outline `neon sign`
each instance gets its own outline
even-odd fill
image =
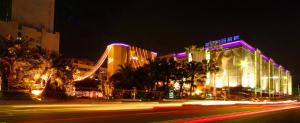
[[[229,43],[230,42],[240,40],[240,36],[238,35],[234,35],[236,36],[233,36],[225,38],[219,39],[220,40],[208,41],[209,42],[205,43],[205,47],[207,47],[211,44],[217,44],[215,43],[222,44]]]

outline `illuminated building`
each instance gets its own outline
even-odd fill
[[[230,93],[230,94],[242,92],[247,93],[251,96],[260,97],[274,97],[279,96],[292,95],[292,77],[290,72],[270,58],[263,54],[260,50],[255,48],[248,44],[244,41],[236,37],[236,40],[230,39],[228,42],[227,39],[222,40],[218,40],[217,39],[218,43],[214,42],[209,43],[214,43],[220,47],[218,51],[208,44],[206,44],[205,48],[205,52],[202,52],[202,55],[197,56],[184,52],[171,55],[176,59],[183,61],[201,61],[204,59],[209,60],[214,58],[218,67],[221,70],[215,73],[211,72],[206,74],[207,78],[206,80],[205,87],[212,92],[212,88],[216,88],[219,92],[224,91],[221,93]],[[238,92],[234,92],[234,88],[240,88]],[[212,55],[214,51],[217,55],[213,56]]]
[[[133,46],[128,45],[126,44],[118,43],[115,43],[108,45],[105,51],[102,55],[94,65],[83,65],[87,67],[86,71],[82,74],[80,74],[76,77],[75,81],[80,81],[92,76],[100,69],[99,75],[100,74],[99,78],[103,80],[107,80],[108,79],[115,73],[120,69],[120,65],[130,64],[134,68],[136,68],[142,66],[148,62],[148,58],[153,60],[157,55],[157,53],[147,50]],[[105,96],[111,96],[112,92],[112,87],[111,83],[108,83],[104,82],[102,86],[104,91]],[[101,67],[105,62],[106,61],[107,61],[106,76],[101,71]],[[102,75],[105,77],[101,78],[101,76]]]
[[[104,61],[108,60],[107,61],[107,68],[106,72],[107,74],[107,78],[108,78],[114,74],[120,67],[120,65],[130,64],[134,68],[140,67],[141,66],[148,62],[148,59],[154,59],[157,55],[157,53],[147,50],[133,46],[128,45],[126,44],[118,43],[114,43],[109,45],[108,45],[105,51],[102,55],[98,60],[95,65],[91,65],[93,66],[88,68],[90,69],[84,73],[85,74],[79,76],[76,80],[77,81],[82,80],[92,75],[103,65]]]
[[[157,54],[154,52],[148,50],[142,49],[137,47],[119,43],[115,43],[110,45],[111,47],[109,54],[108,52],[108,57],[107,74],[108,78],[112,75],[119,69],[120,65],[129,64],[131,64],[133,68],[136,68],[141,66],[145,64],[145,62],[146,64],[148,59],[153,59],[155,58]]]

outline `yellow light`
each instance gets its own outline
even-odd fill
[[[137,60],[138,60],[138,57],[136,56],[134,56],[130,59]]]
[[[41,94],[42,92],[42,90],[32,90],[31,92],[32,94],[37,96]]]
[[[41,75],[39,74],[34,74],[33,78],[36,80],[40,78]]]
[[[192,59],[192,54],[190,53],[188,53],[188,62],[190,62],[194,59]]]
[[[108,58],[108,64],[112,63],[113,62],[113,58]]]
[[[177,81],[174,85],[175,90],[179,90],[180,89],[180,85]]]
[[[244,68],[248,67],[248,63],[249,64],[247,60],[242,60],[240,64],[242,68]]]
[[[202,91],[198,89],[195,91],[196,96],[197,95],[199,95]]]
[[[207,60],[209,61],[210,59],[210,54],[209,50],[206,50],[206,57],[205,55],[206,59]]]
[[[41,78],[42,80],[47,81],[49,77],[48,75],[42,75]]]

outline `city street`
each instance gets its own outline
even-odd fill
[[[173,103],[143,102],[126,103],[114,102],[115,103],[91,104],[49,104],[17,105],[1,105],[0,116],[0,122],[17,122],[28,123],[49,122],[54,123],[63,122],[103,122],[107,123],[126,122],[189,122],[224,122],[228,123],[235,122],[246,122],[253,123],[258,122],[262,123],[267,122],[281,122],[290,120],[296,122],[295,118],[299,115],[299,103],[271,104],[232,104],[228,103],[220,104],[211,103],[213,105],[205,105],[209,102],[202,103],[202,102],[185,103],[181,102]]]
[[[300,8],[298,2],[282,1],[278,2],[248,1],[180,1],[126,0],[120,1],[100,0],[96,1],[72,0],[0,0],[0,123],[300,123],[300,56],[300,42]]]
[[[300,112],[299,108],[297,109],[286,110],[273,112],[268,113],[258,114],[256,115],[239,118],[226,120],[222,121],[222,123],[298,123],[299,121]],[[217,121],[215,122],[217,123]]]

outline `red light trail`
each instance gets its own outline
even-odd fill
[[[300,106],[295,106],[293,107],[288,107],[276,109],[265,110],[249,112],[242,112],[230,114],[224,114],[212,116],[210,116],[202,118],[198,118],[189,120],[180,121],[174,122],[177,123],[201,123],[217,121],[222,120],[234,118],[245,116],[248,116],[258,114],[271,112],[285,110],[299,108]]]

